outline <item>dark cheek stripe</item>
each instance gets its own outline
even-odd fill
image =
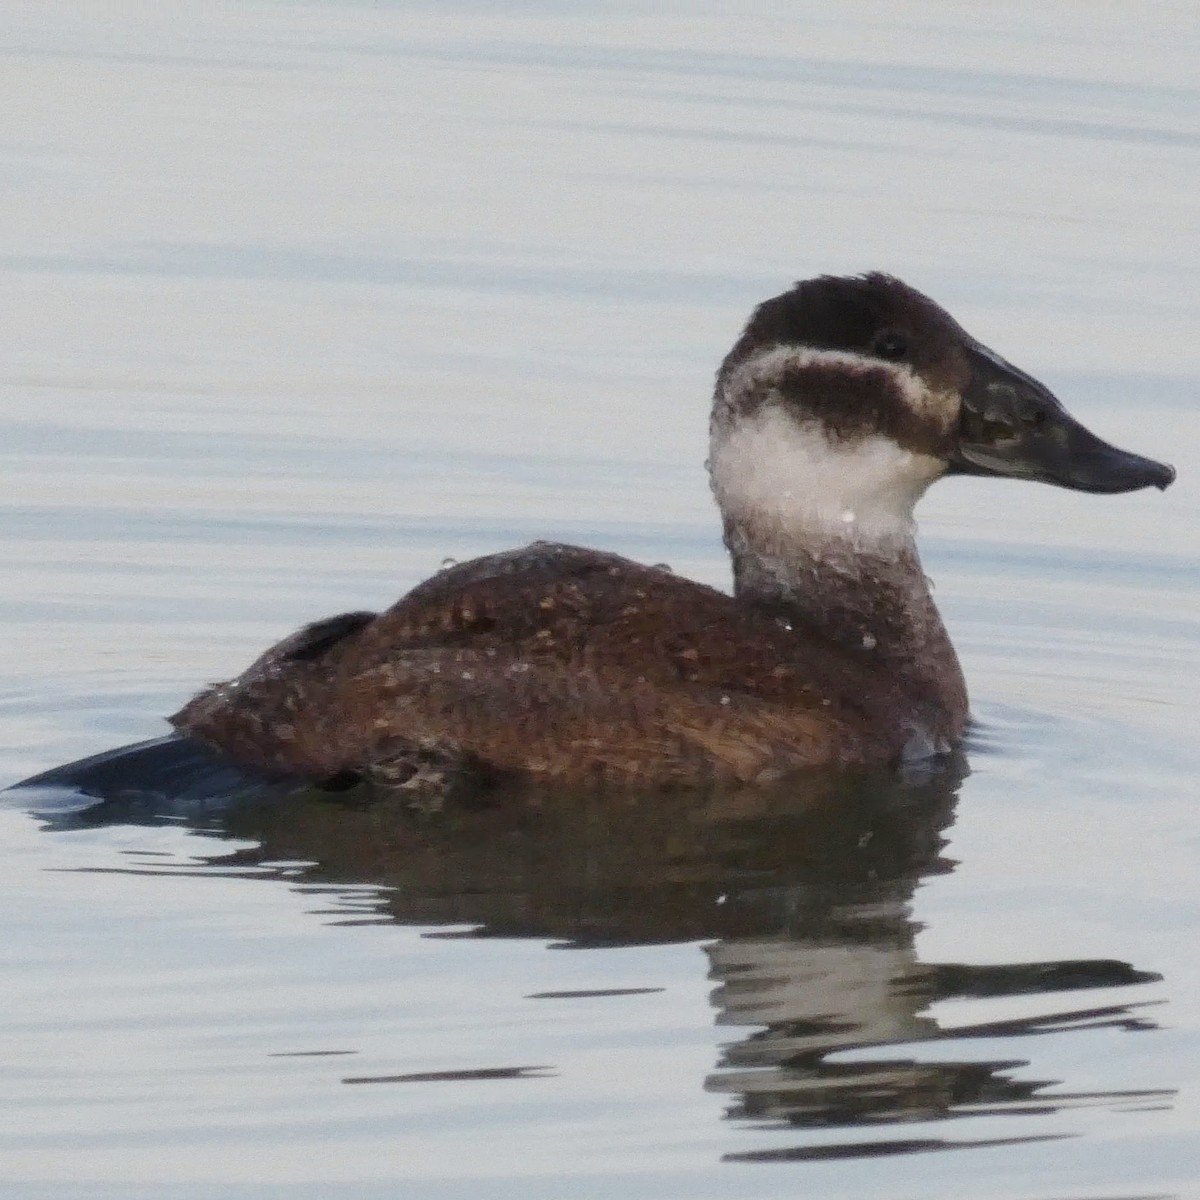
[[[753,387],[725,400],[736,405],[731,415],[739,418],[758,412],[774,393],[799,414],[818,420],[838,439],[855,440],[878,434],[892,439],[900,446],[913,452],[945,457],[951,437],[938,413],[920,414],[912,410],[901,383],[890,368],[882,366],[811,362],[782,367],[777,374],[763,374]]]

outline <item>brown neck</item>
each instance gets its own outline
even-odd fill
[[[793,627],[817,635],[846,652],[878,664],[921,704],[932,704],[944,711],[954,734],[960,732],[967,713],[966,687],[958,660],[935,605],[912,537],[895,539],[874,547],[856,541],[852,531],[813,542],[778,537],[756,537],[748,528],[727,523],[725,541],[733,559],[734,589],[737,597]]]

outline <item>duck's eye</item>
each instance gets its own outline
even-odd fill
[[[879,357],[890,360],[900,360],[907,354],[909,347],[908,339],[904,334],[893,331],[888,331],[879,335],[874,342],[873,351]]]

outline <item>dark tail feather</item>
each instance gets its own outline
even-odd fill
[[[264,777],[245,770],[202,743],[186,735],[175,733],[159,738],[109,750],[38,774],[13,785],[13,789],[34,789],[68,791],[106,801],[139,800],[200,801],[232,795],[273,782]]]

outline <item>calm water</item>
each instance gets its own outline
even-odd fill
[[[1171,492],[1101,499],[1006,483],[947,481],[923,503],[924,554],[971,682],[979,724],[964,767],[932,780],[635,804],[559,795],[525,808],[431,816],[319,797],[78,810],[67,796],[0,806],[0,1172],[7,1197],[680,1197],[993,1197],[1065,1200],[1200,1196],[1200,850],[1196,681],[1200,674],[1199,38],[1192,4],[810,4],[721,6],[339,3],[121,4],[8,6],[5,10],[1,131],[0,608],[4,621],[0,785],[68,758],[162,732],[161,715],[305,619],[389,601],[441,562],[543,536],[595,543],[723,585],[728,577],[701,468],[711,373],[752,304],[807,273],[884,267],[937,297],[983,340],[1048,382],[1098,432],[1180,468]]]

